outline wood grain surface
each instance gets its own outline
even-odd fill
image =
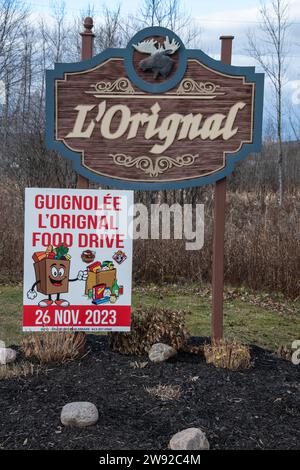
[[[183,180],[207,175],[217,171],[224,167],[226,154],[237,152],[243,142],[252,142],[253,109],[255,85],[245,83],[244,77],[230,77],[210,69],[195,59],[189,59],[184,79],[192,79],[198,82],[210,82],[219,87],[215,90],[219,93],[212,99],[195,99],[196,93],[176,96],[178,85],[166,93],[154,96],[139,89],[131,82],[135,94],[142,93],[141,95],[119,94],[112,98],[103,93],[99,98],[88,92],[93,91],[93,85],[103,81],[112,83],[122,77],[126,77],[126,72],[122,58],[114,58],[108,60],[95,68],[86,72],[65,74],[65,80],[56,80],[56,121],[55,138],[62,141],[70,148],[81,153],[82,165],[99,174],[132,181],[136,180],[149,182]],[[226,142],[221,136],[215,140],[189,139],[175,140],[171,147],[164,151],[162,155],[173,159],[188,154],[194,156],[194,164],[184,166],[171,166],[156,176],[152,176],[136,166],[127,167],[115,164],[112,154],[123,154],[133,158],[144,156],[149,157],[154,165],[160,155],[151,154],[150,150],[154,144],[162,144],[161,140],[156,137],[149,140],[145,139],[145,128],[140,125],[136,138],[127,140],[127,132],[120,138],[113,140],[103,138],[98,123],[90,139],[77,138],[65,139],[66,135],[72,131],[77,116],[76,105],[97,105],[105,100],[107,109],[116,104],[127,105],[132,113],[150,113],[151,106],[158,102],[161,108],[159,122],[172,113],[179,113],[183,115],[201,113],[205,118],[215,113],[221,113],[227,115],[231,107],[239,101],[246,103],[245,108],[239,111],[235,125],[239,127],[237,134]],[[146,56],[137,52],[134,56],[134,62],[139,74],[150,82],[154,80],[151,73],[138,70],[138,62]],[[117,130],[120,119],[119,112],[112,122],[111,131]],[[88,115],[89,121],[97,116],[97,106]],[[176,72],[176,62],[172,73]],[[164,80],[159,77],[159,82]]]

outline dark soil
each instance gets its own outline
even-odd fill
[[[100,450],[117,449],[166,449],[172,434],[189,427],[199,427],[206,432],[212,449],[300,449],[300,368],[257,347],[251,348],[255,367],[243,372],[232,372],[207,365],[201,357],[183,353],[165,363],[159,365],[150,363],[144,368],[133,368],[131,363],[136,360],[140,362],[148,359],[120,355],[109,350],[106,337],[88,335],[89,354],[80,361],[50,367],[39,375],[26,378],[0,381],[0,449],[96,449]],[[65,428],[60,423],[61,407],[69,401],[92,401],[98,407],[100,418],[96,425],[85,429]],[[150,395],[145,389],[161,384],[179,385],[183,392],[179,399],[163,401]]]

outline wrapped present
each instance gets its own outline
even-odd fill
[[[98,272],[96,271],[101,269],[101,262],[97,261],[98,262],[95,262],[88,266],[88,268],[87,268],[89,272],[94,272],[94,273]]]

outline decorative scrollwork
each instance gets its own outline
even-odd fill
[[[180,156],[175,157],[161,156],[155,160],[147,156],[141,156],[135,157],[121,153],[115,154],[110,154],[115,164],[129,168],[134,166],[142,171],[147,175],[151,177],[156,177],[174,166],[178,167],[182,167],[192,165],[198,156],[198,154],[195,155],[187,154]]]
[[[134,90],[130,82],[127,78],[123,77],[120,78],[112,82],[106,81],[102,81],[90,86],[95,89],[94,90],[93,92],[89,91],[85,93],[92,93],[96,95],[95,92],[98,94],[98,93],[105,94],[111,93],[118,94],[134,94]]]
[[[219,94],[224,94],[217,91],[216,90],[221,87],[210,82],[196,82],[195,80],[188,78],[182,80],[177,90],[176,89],[176,94],[194,94],[208,96],[206,95],[213,96],[213,97]]]

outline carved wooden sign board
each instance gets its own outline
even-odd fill
[[[47,72],[47,107],[46,112],[47,146],[72,159],[75,170],[83,176],[94,181],[123,188],[140,189],[161,189],[186,187],[211,183],[232,173],[235,164],[251,152],[259,152],[261,144],[263,93],[263,74],[255,73],[254,67],[235,67],[210,58],[200,50],[185,49],[183,42],[170,30],[158,27],[144,29],[134,36],[125,49],[108,49],[90,60],[71,64],[56,64],[55,69]]]

